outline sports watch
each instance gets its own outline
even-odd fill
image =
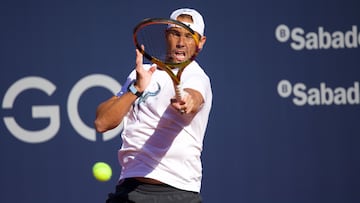
[[[130,92],[138,97],[140,97],[141,96],[143,92],[139,92],[134,85],[135,83],[135,81],[133,81],[133,83],[132,81],[128,87],[128,92]]]

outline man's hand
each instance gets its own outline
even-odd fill
[[[201,106],[202,105],[204,101],[202,95],[197,91],[193,89],[187,88],[185,89],[184,90],[184,94],[180,101],[179,101],[175,98],[171,99],[171,105],[181,113],[187,114],[191,113],[195,113],[199,111]]]
[[[157,68],[156,64],[152,65],[150,69],[149,70],[145,70],[143,66],[143,57],[142,52],[141,54],[137,48],[136,51],[136,80],[135,87],[139,90],[137,91],[143,92],[149,84],[151,80],[152,75],[156,69]]]

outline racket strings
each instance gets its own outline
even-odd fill
[[[144,47],[144,51],[151,56],[159,60],[164,61],[166,60],[166,54],[167,56],[166,50],[167,50],[165,38],[165,31],[168,25],[164,24],[150,24],[152,25],[142,27],[142,29],[138,30],[137,37],[137,38],[139,45],[143,45]]]

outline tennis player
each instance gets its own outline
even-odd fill
[[[201,155],[203,147],[203,141],[212,104],[212,92],[210,80],[208,76],[196,61],[192,61],[185,69],[181,77],[181,81],[185,94],[181,100],[175,98],[175,92],[172,80],[166,72],[150,64],[143,64],[143,55],[136,49],[136,67],[129,75],[121,90],[114,96],[100,104],[96,111],[95,127],[98,132],[105,132],[116,127],[124,120],[124,128],[122,135],[122,145],[118,153],[118,157],[121,168],[121,173],[114,193],[110,193],[106,202],[113,203],[133,202],[138,203],[194,203],[203,202],[200,193],[202,177],[202,170]],[[183,8],[173,11],[170,18],[186,23],[199,35],[200,40],[198,48],[202,49],[206,41],[204,34],[205,25],[201,14],[194,9]],[[186,40],[186,33],[182,33],[175,39],[168,41],[172,59],[178,62],[187,59],[196,48],[193,42]]]

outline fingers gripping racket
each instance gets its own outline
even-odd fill
[[[195,58],[199,52],[199,38],[201,37],[188,26],[182,22],[170,19],[158,18],[148,18],[140,22],[133,30],[133,39],[136,47],[143,55],[147,59],[152,63],[156,64],[159,68],[165,71],[172,79],[174,86],[177,100],[180,101],[183,96],[183,90],[181,86],[181,76],[184,70]]]

